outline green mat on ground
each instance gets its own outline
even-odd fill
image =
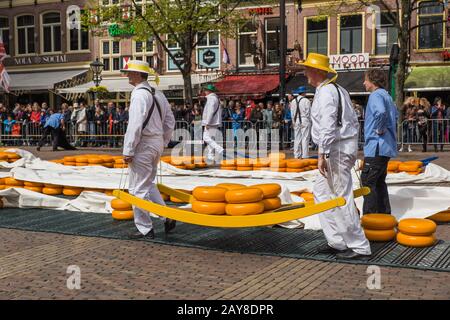
[[[379,243],[372,243],[372,255],[370,259],[353,261],[337,260],[334,255],[317,254],[316,248],[326,243],[322,231],[275,228],[245,228],[237,229],[211,228],[179,223],[174,231],[170,235],[165,235],[162,220],[154,219],[156,239],[152,240],[133,240],[137,241],[150,241],[155,243],[224,251],[317,260],[333,262],[340,262],[433,270],[438,271],[450,271],[450,242],[440,241],[434,246],[427,248],[412,248],[401,246],[395,242]],[[116,239],[127,239],[127,234],[136,230],[133,221],[116,221],[108,214],[86,213],[38,209],[15,209],[5,208],[0,211],[0,228],[6,228],[73,235],[111,238]]]

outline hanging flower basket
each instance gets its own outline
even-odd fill
[[[87,92],[88,93],[92,95],[96,94],[97,96],[97,98],[101,99],[108,93],[109,93],[108,89],[104,86],[99,86],[97,87],[95,86],[88,89]]]

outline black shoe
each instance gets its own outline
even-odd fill
[[[166,221],[164,223],[165,232],[166,234],[173,230],[176,226],[176,220],[168,219],[166,219]]]
[[[128,234],[127,238],[133,240],[140,239],[154,239],[155,237],[154,230],[153,228],[145,235],[143,234],[138,231],[133,233]]]
[[[347,250],[340,250],[333,248],[327,244],[321,246],[316,249],[318,253],[325,254],[337,254],[345,252]]]
[[[41,147],[39,145],[37,148],[38,153],[40,151]]]
[[[367,255],[359,254],[351,250],[344,251],[346,252],[336,254],[336,258],[339,259],[347,260],[364,259],[369,259],[371,255]]]

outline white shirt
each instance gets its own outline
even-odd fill
[[[211,93],[206,96],[207,100],[203,111],[202,118],[202,126],[220,126],[222,123],[222,113],[220,109],[219,100],[216,94],[215,93]]]
[[[163,142],[165,147],[169,142],[175,126],[175,119],[169,103],[164,95],[161,91],[155,90],[155,96],[160,106],[162,115],[160,116],[156,103],[152,114],[145,128],[142,128],[144,122],[153,103],[153,97],[147,90],[138,88],[143,87],[151,88],[148,82],[144,81],[136,86],[131,95],[131,99],[129,111],[129,120],[124,139],[124,147],[123,154],[127,156],[134,156],[136,147],[142,139],[152,139]]]
[[[293,124],[299,124],[301,119],[302,124],[309,124],[311,120],[311,103],[308,98],[299,95],[299,96],[294,99],[290,102],[290,108]],[[297,101],[299,101],[299,109],[300,113],[298,117],[296,119],[297,109]]]
[[[332,145],[335,142],[349,139],[353,139],[357,140],[359,127],[357,116],[352,105],[350,97],[347,91],[340,88],[342,103],[342,127],[337,127],[338,93],[334,85],[330,84],[324,85],[325,81],[316,88],[316,90],[311,110],[312,128],[312,139],[318,146],[319,150],[319,154],[325,153],[329,153]]]

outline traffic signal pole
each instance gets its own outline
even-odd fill
[[[280,101],[284,101],[285,97],[286,87],[286,54],[287,48],[285,20],[285,13],[286,11],[285,0],[280,0],[280,31],[279,35],[280,37],[279,41],[280,45],[280,55],[279,78],[280,82],[279,93]]]

